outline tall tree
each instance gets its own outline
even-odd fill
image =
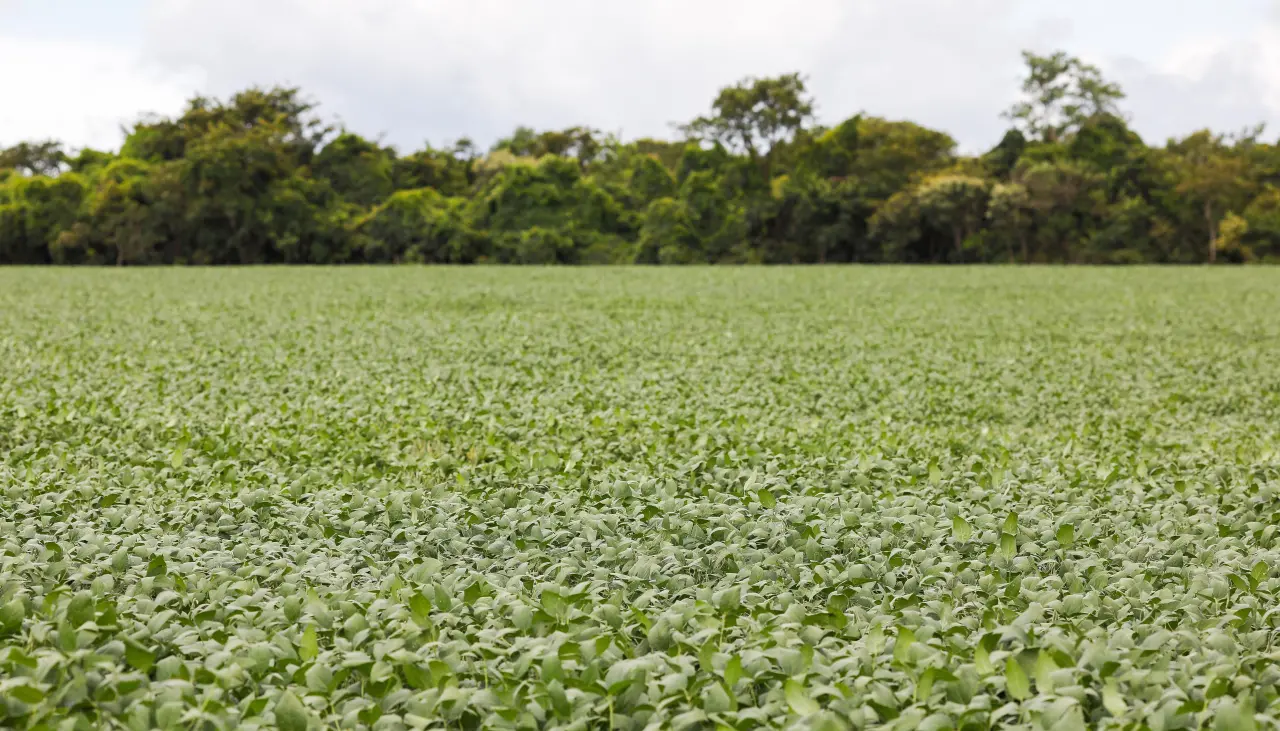
[[[964,241],[978,229],[984,218],[990,194],[990,188],[986,180],[966,175],[941,175],[924,182],[916,192],[919,209],[926,220],[936,227],[949,233],[953,243],[953,261],[962,261],[964,257]]]
[[[797,72],[771,78],[749,78],[721,90],[712,105],[712,115],[697,118],[681,128],[692,138],[718,141],[730,148],[743,150],[758,167],[765,180],[771,179],[774,150],[779,143],[791,138],[813,118],[814,105],[806,90],[804,79]]]
[[[993,233],[1006,243],[1009,261],[1014,261],[1013,246],[1016,242],[1023,263],[1030,262],[1029,242],[1032,210],[1030,198],[1026,187],[1016,183],[1000,183],[992,188],[986,215]]]
[[[22,142],[9,148],[0,150],[0,170],[12,169],[29,176],[57,176],[66,166],[69,160],[61,142],[46,140],[37,142]]]
[[[1022,85],[1023,98],[1005,113],[1006,118],[1013,120],[1025,133],[1035,140],[1052,143],[1061,140],[1093,116],[1106,114],[1119,116],[1118,102],[1126,97],[1118,85],[1105,80],[1097,67],[1061,51],[1046,55],[1038,55],[1030,51],[1023,51],[1023,57],[1027,67],[1027,74]]]
[[[1233,206],[1243,206],[1249,189],[1246,160],[1228,145],[1222,136],[1203,130],[1171,145],[1169,149],[1177,155],[1180,181],[1175,190],[1200,206],[1208,236],[1208,262],[1213,263],[1217,260],[1219,219]]]

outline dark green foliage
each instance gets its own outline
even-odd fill
[[[632,263],[1026,262],[1119,263],[1264,262],[1280,257],[1276,191],[1280,184],[1280,146],[1263,141],[1261,127],[1229,138],[1203,131],[1151,148],[1133,131],[1118,106],[1124,93],[1092,66],[1064,54],[1028,55],[1023,99],[1006,115],[1015,123],[996,147],[977,157],[960,155],[950,135],[907,121],[860,114],[828,127],[813,125],[814,105],[799,74],[747,79],[720,91],[706,114],[683,126],[685,139],[623,141],[586,126],[541,131],[521,126],[482,154],[469,139],[404,153],[324,122],[297,88],[250,89],[224,100],[196,97],[177,118],[145,118],[132,127],[119,153],[85,150],[69,153],[55,141],[23,143],[0,152],[0,263],[133,264],[367,263],[408,262],[575,264]]]
[[[361,252],[366,261],[403,261],[423,263],[462,263],[472,261],[480,247],[479,237],[467,225],[464,198],[447,198],[431,188],[397,191],[355,225],[361,241]]]

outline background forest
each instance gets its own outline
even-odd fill
[[[195,97],[178,118],[146,117],[131,127],[119,151],[69,150],[56,141],[27,142],[0,151],[0,264],[140,264],[371,263],[375,262],[583,264],[926,262],[1194,263],[1280,261],[1280,145],[1263,140],[1263,127],[1226,134],[1204,131],[1151,147],[1129,128],[1122,106],[1124,94],[1094,67],[1064,53],[1027,54],[1022,100],[1005,113],[1011,127],[997,146],[978,156],[961,155],[950,135],[909,122],[859,115],[829,127],[815,123],[815,104],[799,74],[747,79],[719,91],[707,115],[678,126],[676,140],[622,139],[586,127],[541,131],[521,127],[486,152],[467,139],[405,153],[326,121],[300,89],[249,89],[224,100]]]

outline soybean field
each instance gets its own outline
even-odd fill
[[[1263,729],[1280,727],[1280,272],[1274,269],[906,268],[284,268],[0,271],[0,727],[24,729],[934,729]]]

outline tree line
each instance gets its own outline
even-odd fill
[[[814,103],[800,74],[747,79],[719,91],[707,114],[678,127],[678,138],[623,140],[587,127],[540,131],[522,127],[484,152],[467,139],[405,153],[324,121],[298,88],[249,89],[224,100],[194,97],[177,118],[148,117],[131,126],[119,151],[68,150],[56,141],[22,143],[0,151],[0,264],[482,263],[595,264],[898,262],[1180,263],[1280,261],[1280,145],[1264,142],[1262,127],[1225,135],[1206,130],[1150,147],[1131,129],[1120,106],[1125,94],[1094,67],[1064,53],[1027,54],[1022,99],[1005,114],[1011,127],[996,147],[980,155],[960,155],[953,137],[911,122],[859,115],[827,128],[815,122]]]

